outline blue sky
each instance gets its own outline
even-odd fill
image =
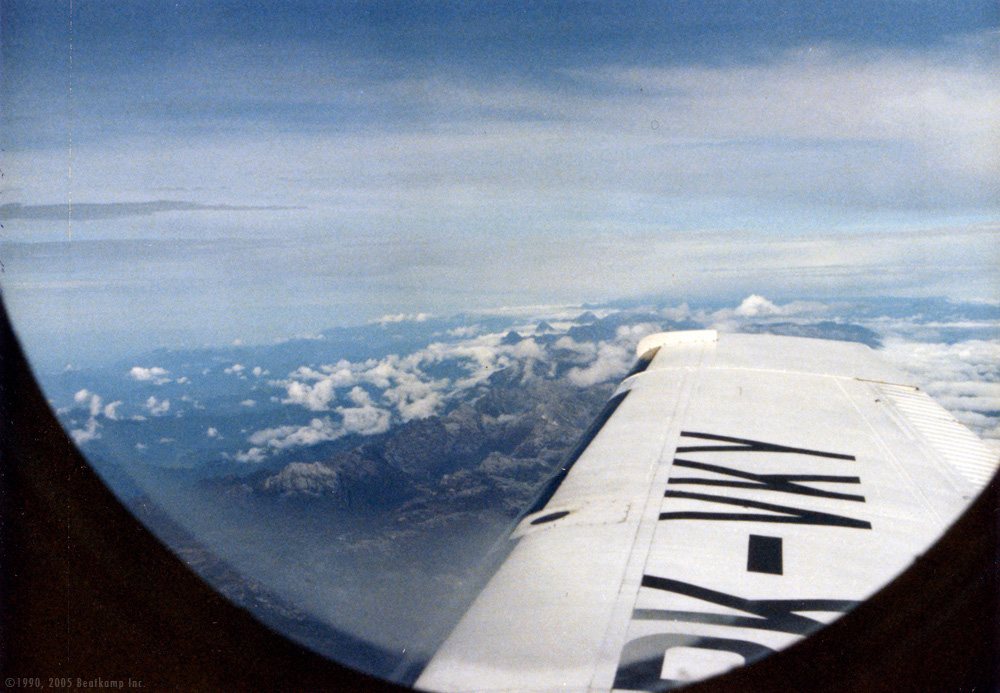
[[[738,297],[754,291],[774,296],[929,295],[997,301],[1000,222],[1000,11],[995,2],[444,3],[134,2],[12,2],[3,3],[3,193],[0,285],[24,339],[66,354],[116,346],[263,340],[408,311],[443,312],[508,304],[597,300],[659,292],[686,298]]]

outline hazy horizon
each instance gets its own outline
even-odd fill
[[[913,2],[872,7],[865,3],[728,2],[695,7],[683,2],[613,4],[350,3],[78,3],[72,6],[13,1],[2,5],[3,97],[2,289],[8,308],[30,351],[64,360],[126,346],[257,342],[398,313],[449,313],[510,305],[597,302],[642,295],[670,295],[682,300],[738,300],[754,292],[771,297],[918,296],[997,302],[1000,211],[997,106],[1000,101],[1000,12],[993,3]]]

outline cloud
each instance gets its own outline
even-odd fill
[[[533,360],[543,360],[547,358],[547,353],[544,346],[536,342],[534,338],[529,337],[507,347],[504,352],[518,359]]]
[[[286,387],[287,397],[281,401],[286,404],[298,404],[312,411],[324,411],[329,409],[329,404],[336,394],[336,385],[333,379],[323,379],[314,385],[310,385],[295,381],[290,382]]]
[[[384,315],[376,321],[384,325],[403,322],[423,322],[435,316],[428,313],[392,314]]]
[[[167,399],[159,400],[154,396],[150,396],[143,405],[153,416],[160,416],[166,414],[170,407],[170,401]]]
[[[428,393],[421,398],[415,398],[408,401],[399,403],[398,408],[401,420],[405,422],[416,419],[423,419],[437,414],[446,400],[446,396],[439,392],[432,391]]]
[[[793,301],[779,305],[756,293],[747,296],[736,308],[722,308],[709,313],[702,310],[687,315],[718,330],[733,332],[748,324],[757,324],[770,322],[777,318],[783,322],[810,321],[830,316],[831,309],[829,305],[815,301]]]
[[[590,342],[578,342],[572,337],[567,335],[559,338],[553,343],[553,347],[557,349],[569,350],[589,358],[595,358],[597,351],[596,343]]]
[[[329,416],[311,419],[306,425],[287,425],[259,430],[251,434],[247,439],[253,447],[237,456],[240,461],[258,462],[263,460],[269,451],[278,451],[297,446],[308,446],[323,442],[335,440],[351,433],[368,435],[385,432],[391,426],[391,416],[389,412],[376,406],[366,391],[359,387],[355,387],[348,397],[355,406],[349,407],[337,407],[335,412],[341,416],[341,422],[337,423]]]
[[[952,344],[915,342],[889,337],[880,353],[898,368],[912,376],[914,382],[959,419],[982,436],[1000,437],[1000,422],[997,417],[1000,407],[1000,340],[967,340]]]
[[[309,366],[301,366],[289,374],[292,379],[316,380],[321,380],[325,378],[325,374]]]
[[[166,212],[189,211],[265,211],[295,209],[290,207],[270,206],[236,206],[220,204],[203,204],[178,201],[157,200],[146,202],[80,203],[52,204],[35,204],[7,203],[0,206],[0,220],[56,221],[72,219],[80,221],[105,219],[121,217],[147,216]]]
[[[72,429],[70,433],[74,441],[78,446],[101,437],[98,431],[99,425],[95,418],[91,417],[87,422],[84,428]]]
[[[104,417],[111,420],[121,420],[116,410],[124,403],[121,401],[116,401],[106,405],[103,410]]]
[[[129,375],[137,381],[146,382],[152,382],[157,385],[161,385],[170,382],[170,379],[166,377],[170,372],[161,367],[155,366],[149,368],[137,366],[130,368]]]
[[[343,405],[334,409],[344,417],[345,430],[367,434],[384,431],[391,421],[408,421],[435,415],[453,396],[481,383],[498,370],[517,363],[528,364],[549,359],[546,347],[532,338],[523,339],[514,344],[504,344],[502,333],[478,334],[479,328],[470,332],[460,331],[449,334],[449,341],[435,341],[406,355],[390,354],[382,358],[356,362],[341,360],[335,364],[316,367],[302,366],[291,372],[288,380],[273,381],[287,390],[282,403],[302,406],[313,411],[326,411],[345,400],[356,406]],[[444,364],[460,368],[469,375],[453,378],[428,375],[427,370]],[[386,409],[380,408],[362,386],[376,391],[379,400],[390,405],[395,418],[389,417]],[[524,368],[524,377],[534,377],[532,367]]]
[[[85,405],[89,410],[90,417],[96,417],[102,412],[103,404],[101,397],[88,391],[87,389],[82,389],[74,394],[74,402]]]
[[[264,450],[258,447],[253,447],[245,451],[236,452],[235,458],[238,462],[250,464],[254,464],[262,462],[267,458],[266,454]]]
[[[924,343],[892,338],[886,340],[885,348],[880,353],[899,368],[920,376],[924,385],[932,383],[979,382],[1000,382],[1000,340],[967,340],[951,344],[941,343]]]
[[[742,317],[768,317],[782,315],[783,311],[777,306],[763,297],[754,294],[746,298],[735,310],[735,314]]]
[[[324,365],[318,370],[305,366],[300,367],[291,373],[289,380],[275,381],[275,384],[285,386],[287,396],[281,403],[300,405],[312,411],[326,411],[337,395],[337,390],[352,386],[361,380],[360,372],[376,362],[372,361],[354,364],[342,359],[334,365]],[[302,381],[315,380],[311,385]]]
[[[556,368],[548,347],[533,337],[507,341],[508,331],[484,334],[476,330],[451,332],[448,340],[433,342],[408,354],[390,354],[380,359],[354,363],[343,360],[334,365],[303,366],[292,371],[289,380],[273,382],[284,387],[287,395],[281,402],[302,406],[313,411],[333,410],[341,414],[345,431],[366,434],[382,432],[393,422],[405,422],[435,415],[467,390],[482,384],[498,371],[517,367],[518,377],[524,379],[551,377]],[[556,340],[552,348],[573,351],[577,366],[567,375],[571,383],[584,386],[622,376],[631,364],[635,342],[659,327],[651,323],[618,327],[613,343],[579,342],[566,336]],[[272,432],[277,437],[287,436],[288,430]],[[429,374],[447,372],[450,377]],[[466,375],[449,375],[457,371]]]
[[[466,326],[462,326],[453,328],[448,330],[447,334],[452,337],[463,338],[467,338],[474,337],[480,333],[482,329],[480,325],[470,325]]]
[[[622,378],[626,374],[634,359],[634,351],[621,345],[605,342],[601,342],[598,347],[595,361],[585,368],[575,367],[566,373],[566,377],[573,384],[579,387],[586,387],[600,383]]]
[[[860,203],[865,197],[896,201],[926,199],[915,186],[918,180],[936,170],[945,190],[969,197],[960,187],[972,184],[978,197],[998,187],[985,177],[998,168],[996,109],[1000,96],[994,34],[984,33],[943,50],[857,52],[830,45],[814,45],[784,52],[776,60],[715,66],[609,67],[580,76],[597,80],[610,87],[640,89],[650,103],[650,118],[658,118],[659,129],[649,132],[650,143],[658,140],[669,147],[671,137],[699,143],[698,172],[683,164],[674,175],[694,174],[692,183],[704,184],[708,172],[714,189],[747,192],[759,185],[775,185],[776,179],[734,180],[731,187],[718,177],[726,167],[722,154],[741,154],[730,170],[779,175],[781,195],[819,195],[832,200],[839,193]],[[836,180],[837,171],[854,173],[853,179]],[[606,116],[617,112],[618,106],[604,103]],[[792,178],[808,171],[799,182]]]
[[[276,450],[281,450],[289,447],[313,445],[320,442],[334,440],[344,435],[344,429],[334,425],[329,416],[322,418],[313,418],[307,425],[288,425],[257,431],[248,437],[248,441],[256,448],[270,448]]]
[[[84,427],[70,430],[70,434],[78,445],[100,438],[98,430],[101,426],[97,419],[102,413],[108,418],[115,419],[114,410],[122,402],[116,402],[105,408],[101,397],[84,388],[74,394],[74,402],[83,405],[87,408],[89,416]],[[107,416],[109,411],[112,416]]]
[[[272,445],[277,448],[280,445],[273,441],[280,441],[299,429],[299,426],[289,425],[264,429],[255,432],[249,436],[247,440],[255,446]]]
[[[351,398],[359,406],[351,407],[340,407],[336,410],[342,417],[343,432],[356,433],[363,435],[370,435],[386,432],[391,426],[391,416],[389,412],[375,406],[365,391],[360,388],[354,388],[351,393]]]
[[[669,320],[680,322],[691,318],[693,314],[691,309],[687,303],[683,303],[679,305],[671,307],[666,307],[661,310],[662,315]]]
[[[435,342],[415,354],[418,363],[438,364],[449,361],[461,362],[471,374],[470,378],[463,381],[466,385],[458,385],[458,388],[468,386],[487,377],[503,364],[502,359],[504,347],[499,346],[503,336],[499,334],[485,334],[453,343]]]
[[[414,376],[409,378],[401,379],[397,386],[385,390],[382,395],[385,400],[396,407],[400,418],[404,422],[416,419],[426,418],[436,413],[443,404],[446,396],[443,391],[448,385],[442,382],[423,381]]]
[[[353,387],[348,396],[351,402],[359,406],[373,405],[374,403],[369,393],[364,389],[360,387]]]
[[[656,324],[647,322],[619,326],[616,330],[616,340],[623,343],[633,350],[644,337],[660,331],[660,326]]]

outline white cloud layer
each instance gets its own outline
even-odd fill
[[[940,343],[920,343],[894,338],[886,341],[882,354],[896,366],[914,377],[915,383],[963,422],[983,437],[1000,438],[1000,427],[997,422],[997,414],[1000,410],[1000,340],[968,340],[952,344]]]

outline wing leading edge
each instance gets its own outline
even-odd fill
[[[781,650],[834,620],[891,581],[934,543],[996,471],[997,458],[970,432],[863,345],[777,336],[718,334],[711,330],[653,335],[639,344],[639,364],[620,386],[602,416],[550,486],[511,534],[512,550],[417,680],[418,688],[442,691],[661,691],[716,674]]]

